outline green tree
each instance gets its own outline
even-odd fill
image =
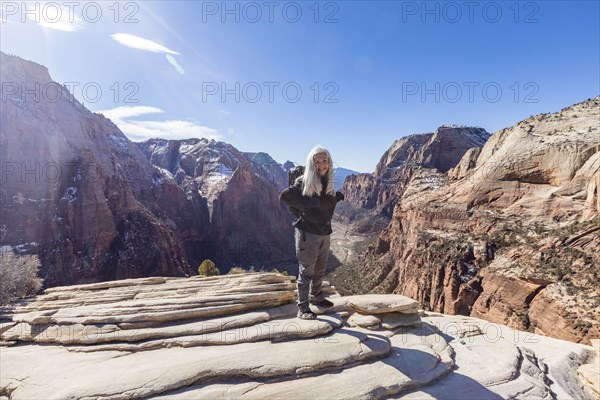
[[[215,276],[220,274],[220,272],[213,261],[209,259],[205,259],[200,265],[198,268],[198,273],[199,275],[210,276]]]

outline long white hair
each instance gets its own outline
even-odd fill
[[[327,155],[329,166],[326,177],[327,177],[327,182],[326,193],[334,196],[333,167],[333,162],[329,152],[323,145],[316,145],[309,153],[306,161],[306,165],[303,177],[303,189],[302,194],[305,196],[311,196],[313,195],[320,196],[322,188],[321,177],[319,176],[314,163],[314,156],[323,153]]]

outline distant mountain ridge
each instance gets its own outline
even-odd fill
[[[53,82],[46,67],[0,52],[3,105],[0,115],[0,155],[2,160],[3,180],[0,190],[1,245],[11,246],[15,251],[40,255],[45,286],[50,286],[149,276],[181,276],[194,274],[199,263],[205,258],[213,258],[224,273],[234,265],[258,268],[292,263],[294,256],[291,216],[276,196],[284,185],[284,171],[265,153],[242,153],[229,144],[201,139],[174,141],[157,139],[141,144],[132,143],[113,122],[98,114],[93,114],[74,98],[63,85]],[[23,82],[29,87],[51,85],[62,91],[59,99],[54,102],[10,92],[8,83]]]
[[[343,187],[345,180],[348,176],[354,175],[358,175],[360,172],[348,169],[341,167],[335,167],[334,170],[334,186],[335,190],[341,190]]]
[[[207,239],[202,246],[199,242],[188,248],[188,253],[195,254],[194,261],[198,263],[208,257],[225,268],[234,266],[273,265],[289,264],[293,258],[293,233],[290,213],[284,205],[280,203],[278,195],[286,184],[287,177],[281,165],[276,162],[266,153],[249,153],[241,152],[228,143],[204,139],[169,140],[161,139],[153,139],[136,144],[155,167],[160,179],[175,181],[188,198],[198,196],[206,200],[210,222]]]

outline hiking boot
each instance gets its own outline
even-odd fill
[[[316,314],[309,310],[299,310],[297,314],[297,317],[301,319],[308,320],[316,319]]]
[[[311,301],[311,304],[313,304],[319,307],[325,308],[329,308],[333,306],[335,304],[333,303],[327,299],[322,299],[324,300],[316,301]]]

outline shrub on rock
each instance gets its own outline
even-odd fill
[[[5,250],[0,252],[0,305],[5,305],[16,299],[33,295],[37,293],[42,286],[42,279],[37,276],[41,264],[38,257],[34,255],[17,256],[10,250]]]
[[[199,275],[210,276],[215,276],[220,274],[220,272],[213,261],[209,259],[205,259],[200,265],[198,268],[198,273]]]

